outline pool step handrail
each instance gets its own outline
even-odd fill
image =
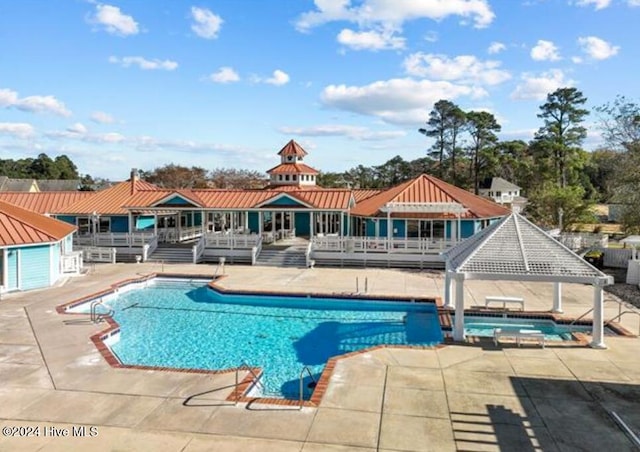
[[[640,336],[640,312],[633,310],[624,310],[626,311],[621,311],[619,314],[608,320],[603,323],[606,325],[617,320],[618,320],[626,314],[634,314],[638,316],[639,317],[638,336]]]
[[[574,324],[584,318],[588,315],[593,312],[594,308],[592,307],[581,315],[569,323],[569,327],[574,326]],[[618,317],[622,312],[622,308],[623,302],[612,298],[608,298],[610,299],[604,300],[603,305],[607,303],[613,302],[618,303],[619,307]],[[610,319],[609,322],[611,321]]]
[[[104,306],[102,297],[91,302],[90,307],[90,321],[94,323],[99,323],[104,320],[108,317],[112,317],[115,312],[111,309],[106,313],[98,314],[97,310],[98,306]]]
[[[238,388],[241,383],[239,380],[239,371],[247,371],[254,379],[254,384],[260,384],[261,375],[257,375],[254,371],[252,367],[247,364],[246,362],[242,362],[239,366],[236,367],[235,372],[235,404],[237,405],[239,401],[240,397],[240,391],[238,391]]]
[[[299,379],[299,409],[302,409],[304,402],[304,382],[305,372],[309,376],[314,384],[317,383],[309,367],[308,366],[304,366],[301,371]]]

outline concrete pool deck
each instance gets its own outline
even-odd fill
[[[339,451],[504,450],[563,450],[586,449],[635,450],[607,412],[613,409],[636,431],[640,430],[640,339],[606,336],[607,350],[595,350],[585,347],[524,346],[450,345],[438,349],[420,350],[385,348],[338,360],[320,407],[295,409],[253,404],[236,406],[224,400],[232,390],[235,374],[205,375],[189,373],[111,368],[88,338],[105,328],[105,324],[93,325],[56,313],[55,306],[104,289],[117,281],[162,270],[158,264],[98,265],[90,274],[69,280],[66,284],[52,289],[2,296],[0,315],[0,427],[40,427],[39,437],[0,437],[0,450],[66,450],[75,447],[97,450],[149,450],[184,451],[217,450]],[[355,292],[356,276],[362,291],[366,277],[370,294],[442,296],[443,277],[439,272],[368,269],[305,269],[228,266],[222,285],[230,289],[251,289],[271,291]],[[466,307],[481,305],[486,295],[524,296],[527,310],[550,310],[552,302],[552,284],[479,281],[465,282]],[[563,294],[565,314],[575,317],[592,307],[592,287],[564,284]],[[164,265],[165,272],[213,275],[216,267],[201,265]],[[97,426],[97,437],[52,437],[53,433],[76,426]],[[628,316],[622,324],[637,333],[638,316]],[[613,303],[607,305],[605,319],[618,312]]]

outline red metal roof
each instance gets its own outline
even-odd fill
[[[380,193],[385,190],[379,189],[354,189],[353,192],[354,197],[356,202],[358,203],[375,195]]]
[[[267,171],[268,174],[318,174],[319,172],[313,168],[303,163],[283,163],[276,166]]]
[[[379,210],[388,202],[441,203],[449,203],[453,202],[461,204],[469,211],[461,217],[474,218],[486,218],[503,216],[509,214],[509,210],[493,202],[431,176],[423,174],[416,178],[403,183],[365,199],[359,203],[352,209],[351,214],[365,216],[375,216],[384,214]],[[409,217],[423,217],[425,214],[410,214],[400,213],[396,216]]]
[[[122,182],[104,190],[95,193],[94,196],[76,202],[59,213],[79,215],[89,215],[95,212],[105,215],[110,215],[127,214],[128,210],[123,207],[130,204],[129,200],[133,198],[139,191],[146,190],[158,190],[156,186],[145,181],[135,179],[133,182],[129,181]]]
[[[0,246],[8,246],[41,243],[59,241],[76,230],[75,226],[14,205],[0,200]]]
[[[95,195],[95,192],[85,191],[62,191],[58,192],[0,192],[0,200],[5,201],[31,211],[43,214],[47,213],[52,214],[63,212],[69,206],[79,201]]]
[[[306,156],[307,152],[296,142],[294,140],[290,140],[278,153],[278,155],[294,155],[302,157]]]

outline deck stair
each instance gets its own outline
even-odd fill
[[[193,257],[192,244],[166,244],[166,243],[158,246],[148,259],[148,262],[182,263],[193,263]]]
[[[306,267],[306,246],[302,245],[295,245],[291,246],[285,245],[272,245],[270,246],[264,246],[257,259],[256,265],[275,267],[292,267],[301,268]]]

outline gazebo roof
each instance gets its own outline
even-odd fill
[[[541,229],[517,213],[512,213],[449,250],[443,253],[449,270],[458,273],[463,273],[470,279],[526,280],[535,281],[553,281],[562,282],[611,284],[613,279],[594,267],[572,251],[551,237]]]

